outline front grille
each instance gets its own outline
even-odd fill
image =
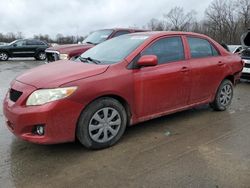
[[[242,73],[241,78],[243,79],[250,80],[250,74],[248,73]]]
[[[11,88],[9,92],[10,100],[14,102],[16,102],[20,97],[23,93],[19,91],[15,90]]]
[[[249,63],[245,63],[244,67],[246,68],[250,68],[250,64]]]
[[[53,62],[59,60],[59,54],[55,52],[46,52],[46,56],[47,62]]]
[[[250,49],[246,49],[242,51],[242,57],[250,57]]]

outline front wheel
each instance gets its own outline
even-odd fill
[[[232,102],[233,94],[233,85],[231,81],[227,79],[225,79],[221,84],[218,89],[215,97],[214,101],[210,104],[213,109],[218,111],[222,111],[226,110],[231,103]]]
[[[45,60],[46,59],[46,55],[45,52],[39,52],[36,58],[34,59],[39,60]]]
[[[9,57],[7,53],[5,52],[0,52],[0,61],[7,61]]]
[[[79,120],[77,127],[77,137],[80,142],[86,147],[92,149],[99,149],[108,147],[114,145],[122,136],[125,131],[127,122],[127,117],[126,112],[124,108],[120,102],[112,98],[101,98],[93,102],[89,105],[87,107],[82,113]]]

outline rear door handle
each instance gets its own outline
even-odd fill
[[[219,61],[218,64],[218,66],[223,66],[225,63],[221,61]]]
[[[188,72],[189,70],[189,68],[184,66],[185,67],[182,67],[180,71],[183,72]]]

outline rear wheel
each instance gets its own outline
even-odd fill
[[[86,147],[92,149],[99,149],[108,147],[114,145],[122,136],[125,131],[126,127],[127,118],[125,109],[120,102],[114,99],[105,97],[97,100],[90,104],[82,113],[79,120],[77,128],[77,137],[82,144]]]
[[[231,103],[232,102],[233,94],[233,85],[231,81],[227,79],[225,79],[221,84],[218,89],[215,97],[214,101],[210,104],[213,109],[218,111],[222,111],[226,110]]]
[[[7,53],[5,52],[0,52],[0,61],[7,61],[9,57]]]
[[[36,60],[45,60],[46,59],[46,55],[45,52],[39,52],[36,58]]]

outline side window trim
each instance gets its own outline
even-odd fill
[[[131,70],[136,69],[140,68],[136,66],[136,64],[140,57],[141,57],[141,53],[146,49],[152,45],[154,43],[161,39],[172,37],[180,37],[182,42],[182,44],[184,51],[183,50],[184,54],[184,59],[182,60],[177,60],[180,61],[185,61],[189,58],[188,53],[189,55],[187,47],[189,48],[189,45],[187,43],[187,39],[185,35],[172,35],[170,36],[163,36],[156,38],[148,44],[142,49],[141,50],[130,62],[127,66],[127,69]],[[173,62],[168,62],[171,63],[177,62],[175,61]],[[160,66],[160,64],[156,65],[159,66]],[[167,64],[168,64],[168,63],[164,63]],[[163,63],[162,65],[164,65]]]
[[[179,38],[182,46],[183,58],[181,59],[172,60],[162,63],[158,64],[157,66],[164,64],[173,63],[175,62],[182,61],[186,60],[187,56],[186,58],[185,42],[183,39],[183,36],[181,35],[172,35],[170,36],[164,36],[157,38],[154,40],[149,44],[142,50],[141,51],[138,55],[142,56],[143,51],[147,50],[149,48],[154,44],[161,40],[166,39],[175,38]]]
[[[185,36],[188,47],[189,54],[189,58],[197,59],[199,58],[203,58],[212,57],[221,56],[220,52],[218,50],[211,41],[206,38],[201,37],[197,36],[187,35]],[[194,38],[204,40],[208,42],[209,43],[212,54],[212,56],[196,57],[192,57],[190,44],[188,38]],[[217,54],[214,54],[214,50],[216,53]]]

